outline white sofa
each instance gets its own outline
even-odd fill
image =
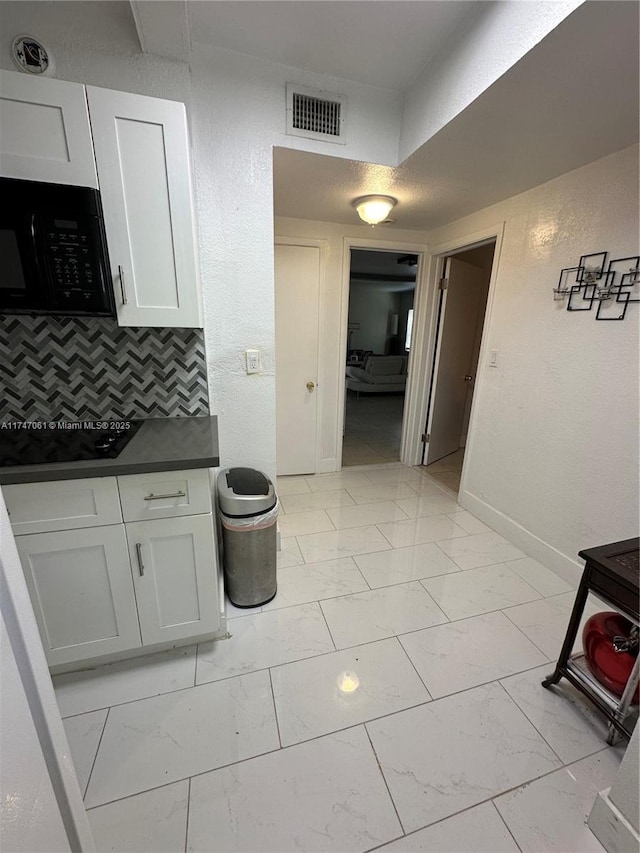
[[[390,356],[372,355],[366,357],[361,367],[351,366],[346,366],[346,387],[357,393],[397,393],[405,390],[407,375],[407,356]]]

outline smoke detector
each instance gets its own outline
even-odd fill
[[[11,54],[14,61],[21,71],[31,74],[44,74],[53,72],[53,56],[47,47],[38,39],[27,34],[23,34],[15,37],[12,43]]]

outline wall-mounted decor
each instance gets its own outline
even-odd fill
[[[557,287],[553,289],[554,300],[559,301],[567,300],[567,311],[590,311],[597,304],[596,320],[616,321],[625,319],[628,304],[640,302],[640,256],[630,256],[610,260],[607,266],[607,251],[581,256],[578,265],[562,269]]]

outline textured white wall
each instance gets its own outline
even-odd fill
[[[224,465],[246,464],[275,475],[275,372],[274,333],[272,151],[274,145],[300,148],[353,159],[389,162],[396,156],[400,108],[393,93],[314,75],[226,51],[209,52],[199,48],[193,65],[192,118],[195,153],[195,171],[211,407],[219,417],[221,460]],[[293,80],[312,87],[345,92],[349,99],[349,135],[345,147],[285,136],[285,82]],[[262,352],[263,374],[256,376],[245,375],[243,351],[251,346]]]
[[[10,0],[0,3],[0,20],[2,32],[0,39],[0,67],[17,71],[9,52],[14,35],[26,32],[41,38],[53,53],[55,63],[53,76],[61,79],[181,101],[189,103],[189,70],[187,64],[141,54],[133,20],[128,4],[96,2],[17,2]]]
[[[638,535],[638,360],[640,305],[629,306],[627,319],[621,322],[595,322],[594,313],[568,313],[564,303],[553,302],[552,293],[562,267],[574,265],[582,254],[607,250],[612,258],[638,254],[638,147],[633,146],[429,234],[431,247],[436,247],[502,221],[506,222],[488,338],[489,349],[499,349],[499,368],[480,364],[477,372],[483,383],[478,389],[465,487],[472,498],[528,531],[545,546],[539,555],[549,563],[557,552],[558,567],[576,565],[579,549]]]
[[[182,101],[187,105],[192,140],[211,408],[219,417],[221,461],[223,465],[246,464],[275,475],[275,430],[272,154],[273,145],[386,164],[396,164],[402,103],[395,92],[309,73],[227,51],[211,52],[199,46],[191,64],[140,55],[128,4],[81,2],[1,2],[3,34],[0,40],[0,67],[15,70],[9,52],[12,36],[23,31],[42,36],[56,57],[56,78]],[[334,145],[285,135],[285,82],[293,82],[347,95],[349,112],[347,145]],[[258,376],[245,374],[242,352],[249,347],[262,350],[264,372]]]
[[[436,57],[429,63],[405,95],[399,154],[400,161],[404,160],[454,118],[538,43],[575,9],[582,4],[583,0],[555,0],[551,2],[502,2],[477,3],[478,8],[463,27],[457,30]]]

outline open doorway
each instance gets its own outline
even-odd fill
[[[399,461],[413,315],[413,306],[419,255],[403,252],[351,249],[350,262],[347,361],[345,368],[345,412],[342,455],[342,467]]]
[[[492,241],[486,244],[453,253],[446,258],[438,312],[438,324],[436,350],[430,387],[423,460],[427,473],[456,494],[459,489],[479,357],[496,242]]]

